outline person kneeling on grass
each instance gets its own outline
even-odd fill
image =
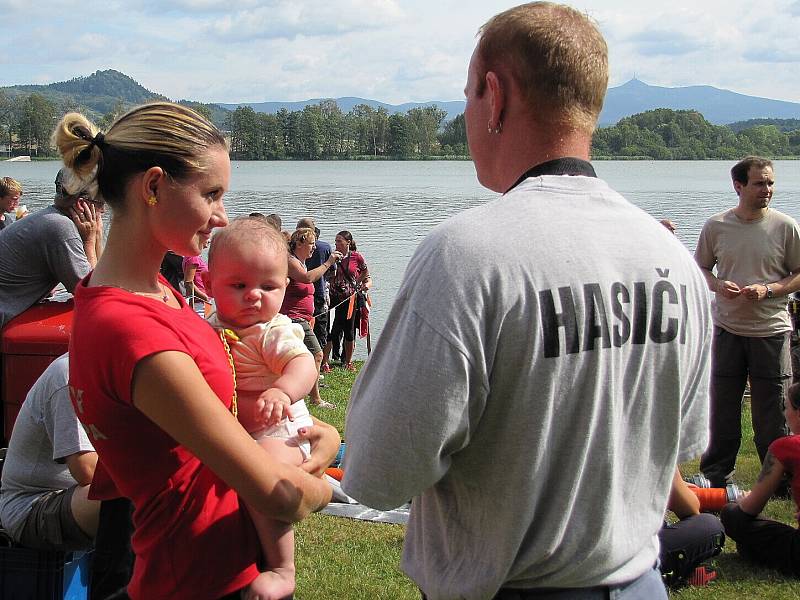
[[[800,468],[800,384],[794,384],[788,390],[785,405],[784,415],[792,434],[773,441],[770,445],[759,477],[751,492],[736,503],[728,503],[721,512],[721,519],[727,535],[737,543],[737,550],[745,558],[760,565],[778,570],[790,576],[800,577],[800,529],[758,516],[781,483],[785,474],[791,475],[791,489],[796,506],[800,511],[800,476],[796,476]]]

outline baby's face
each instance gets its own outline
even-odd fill
[[[265,244],[256,246],[249,244],[242,246],[233,242],[216,251],[213,262],[213,271],[209,271],[207,280],[208,290],[214,299],[218,316],[223,321],[237,328],[244,328],[255,324],[268,322],[278,313],[283,301],[288,282],[287,271],[287,256],[269,247]]]

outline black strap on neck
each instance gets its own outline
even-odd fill
[[[527,178],[536,177],[543,175],[565,175],[576,176],[597,177],[596,173],[592,165],[587,161],[573,157],[564,157],[555,159],[536,165],[524,173],[505,193],[510,192]]]

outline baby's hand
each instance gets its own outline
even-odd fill
[[[291,404],[291,400],[288,395],[278,388],[269,388],[260,395],[257,405],[260,409],[259,419],[268,427],[277,424],[284,416],[288,416],[288,408]]]

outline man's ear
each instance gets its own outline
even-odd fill
[[[738,197],[739,194],[740,196],[741,190],[745,184],[742,184],[741,182],[734,180],[733,183],[733,187]]]
[[[211,279],[209,271],[202,271],[201,274],[201,278],[203,282],[205,288],[206,294],[209,298],[213,297],[213,292]]]
[[[489,93],[491,116],[491,123],[495,124],[502,123],[503,116],[503,112],[505,108],[506,100],[506,91],[500,78],[496,72],[492,71],[488,71],[485,76],[486,85],[486,89],[484,93]]]

